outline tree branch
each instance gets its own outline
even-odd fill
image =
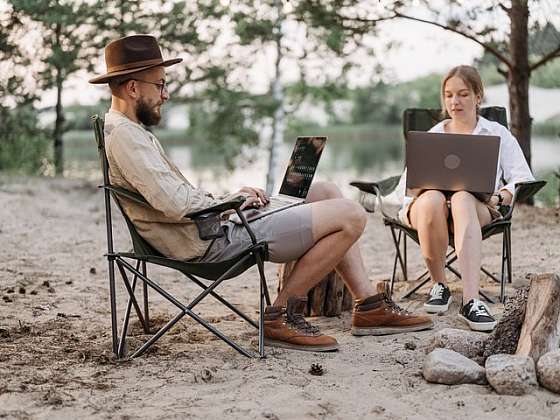
[[[509,68],[511,69],[511,62],[501,53],[495,48],[479,40],[474,36],[449,26],[432,21],[414,17],[413,16],[405,15],[397,11],[395,13],[395,17],[416,21],[432,25],[440,28],[446,30],[450,31],[467,38],[482,46],[484,49],[495,56]]]
[[[530,66],[530,70],[531,72],[545,64],[552,59],[560,57],[560,43],[556,48],[551,51],[544,56],[538,61]]]

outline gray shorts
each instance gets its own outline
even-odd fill
[[[250,222],[250,226],[256,237],[257,242],[264,241],[268,243],[269,261],[276,263],[284,263],[298,259],[308,251],[314,244],[312,232],[312,215],[311,206],[303,204],[283,210]],[[244,226],[228,221],[223,224],[225,235],[214,240],[200,261],[209,262],[230,259],[251,246],[251,240]]]

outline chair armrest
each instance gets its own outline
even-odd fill
[[[508,212],[504,215],[504,219],[508,220],[511,218],[516,202],[520,200],[525,200],[530,197],[534,195],[541,189],[546,185],[546,181],[540,180],[538,181],[528,181],[516,183],[515,192]]]
[[[370,194],[374,195],[381,211],[384,217],[391,218],[391,216],[384,210],[383,197],[394,191],[400,179],[400,176],[394,176],[375,182],[370,182],[354,181],[349,184],[359,189],[363,194],[360,200],[360,202],[367,211],[373,213],[375,210],[375,202],[371,204],[366,203],[366,194]]]
[[[237,210],[242,205],[245,200],[245,197],[238,197],[229,201],[221,203],[205,209],[190,213],[185,215],[186,218],[195,219],[201,216],[214,213],[221,213],[228,210]],[[120,196],[125,197],[140,204],[152,207],[142,195],[120,187],[112,186],[100,186],[105,189],[111,191]]]
[[[237,197],[229,201],[218,204],[196,212],[190,213],[184,216],[191,219],[195,219],[208,214],[217,213],[222,213],[228,210],[238,210],[245,201],[247,199],[244,197]]]

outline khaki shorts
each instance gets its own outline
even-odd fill
[[[250,226],[256,237],[257,242],[264,241],[268,243],[268,260],[275,263],[284,263],[298,259],[308,251],[314,244],[312,232],[312,217],[311,206],[303,204],[283,210],[250,222]],[[209,262],[224,260],[232,258],[251,246],[251,240],[244,226],[228,221],[222,225],[225,235],[214,240],[200,261]]]
[[[414,197],[412,201],[400,208],[398,214],[398,218],[400,222],[409,227],[413,227],[410,220],[410,211],[413,205],[418,197]],[[490,205],[485,203],[485,204],[489,211],[491,218],[491,223],[497,220],[502,218],[502,216],[498,210]],[[446,199],[447,208],[449,209],[448,224],[452,223],[450,196]]]

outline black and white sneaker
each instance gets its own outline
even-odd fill
[[[436,283],[430,291],[428,300],[424,305],[426,312],[431,313],[442,313],[447,311],[452,301],[452,297],[449,288],[445,284],[441,283]]]
[[[472,331],[486,331],[488,332],[493,330],[497,323],[497,322],[491,314],[486,304],[477,299],[471,299],[468,303],[463,306],[459,315],[463,320],[467,322]]]

